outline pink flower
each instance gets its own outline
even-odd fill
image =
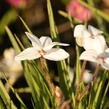
[[[68,13],[72,16],[82,21],[88,21],[92,18],[92,14],[91,11],[90,11],[82,5],[76,0],[73,0],[68,4],[67,9]]]
[[[6,0],[7,2],[16,8],[20,8],[26,5],[28,1],[29,2],[31,0]]]

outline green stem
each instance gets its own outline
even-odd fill
[[[80,100],[85,96],[87,92],[90,88],[91,87],[91,83],[95,80],[99,72],[100,66],[101,65],[97,65],[96,69],[91,82],[89,83],[83,91],[78,97],[78,100]]]
[[[53,95],[54,95],[54,93],[55,89],[53,84],[52,83],[49,75],[45,65],[45,60],[42,56],[40,59],[42,68],[44,72],[44,76],[49,86],[50,90],[51,90]]]
[[[76,105],[75,103],[75,109],[78,109],[79,103],[78,97],[80,92],[80,87],[83,77],[84,71],[85,73],[85,69],[87,62],[88,61],[84,61],[82,65],[82,72],[81,70],[80,74],[77,87],[76,90],[76,95],[75,99],[76,103],[75,101]]]
[[[85,72],[85,69],[87,62],[88,61],[84,61],[82,66],[82,70],[80,74],[79,85],[82,81],[84,72]]]

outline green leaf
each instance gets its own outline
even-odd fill
[[[28,32],[32,34],[32,32],[29,28],[25,21],[19,16],[20,19],[24,26],[27,30]]]
[[[22,50],[24,50],[25,49],[23,45],[19,39],[16,34],[14,35],[16,39]]]
[[[0,99],[0,109],[5,109],[6,108],[1,98]]]
[[[15,38],[12,33],[8,27],[9,26],[5,26],[6,33],[7,33],[10,40],[16,52],[16,53],[20,53],[20,51],[21,51],[17,42]]]
[[[106,95],[108,91],[109,87],[109,82],[108,82],[104,93],[101,101],[100,108],[101,109],[103,109],[104,103],[105,103]]]
[[[70,98],[69,92],[71,92],[69,90],[71,85],[70,81],[69,74],[66,63],[65,61],[59,61],[61,62],[57,62],[57,64],[60,80],[60,86],[64,94],[67,99]],[[55,23],[52,9],[51,5],[50,0],[47,0],[47,7],[49,20],[50,30],[52,39],[56,41],[58,41],[58,33]]]
[[[10,88],[15,95],[18,100],[21,104],[21,107],[22,105],[23,109],[27,109],[26,105],[24,103],[18,94],[10,84],[8,81],[7,77],[6,79],[6,74],[4,72],[4,77]]]
[[[102,95],[104,85],[106,81],[106,75],[107,71],[105,71],[101,80],[97,89],[95,97],[93,103],[92,107],[93,109],[97,109],[100,104],[101,100],[101,96],[102,98],[101,93]]]
[[[58,11],[58,13],[64,17],[70,20],[71,25],[72,23],[71,20],[74,22],[73,22],[78,24],[78,23],[82,23],[82,21],[80,21],[79,19],[77,19],[72,16],[69,15],[68,13],[61,10]],[[70,19],[71,19],[71,20]]]
[[[50,0],[47,0],[47,7],[49,20],[50,30],[52,39],[55,40],[57,40],[57,32],[58,34],[57,29],[55,25],[53,13],[51,5]]]
[[[0,81],[0,95],[3,100],[3,102],[4,102],[7,109],[17,109],[17,108],[14,104],[10,97],[6,91],[6,90],[1,80]]]
[[[11,9],[7,11],[0,21],[0,35],[3,35],[5,31],[4,27],[7,25],[8,25],[16,20],[17,16],[17,11],[15,9]]]
[[[33,98],[35,105],[35,107],[39,108],[38,107],[38,103],[39,105],[38,101],[40,98],[40,89],[37,84],[34,80],[31,74],[31,70],[30,70],[27,62],[22,63],[24,64],[24,72],[25,70],[24,75],[29,86],[32,93]]]
[[[80,55],[79,51],[79,47],[77,45],[76,47],[76,51],[77,55],[76,60],[76,81],[77,83],[79,79],[79,75],[81,71],[81,65],[79,57]]]
[[[34,101],[34,106],[39,109],[41,108],[42,109],[45,107],[45,109],[48,109],[49,106],[48,102],[49,96],[47,95],[49,95],[46,90],[45,84],[40,74],[40,72],[36,67],[37,65],[35,67],[33,63],[30,64],[26,62],[24,62],[24,64],[25,74],[24,72],[26,80],[31,90],[33,99]],[[36,70],[37,69],[37,73],[35,72]],[[32,60],[31,62],[33,62]]]

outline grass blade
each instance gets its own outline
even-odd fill
[[[11,10],[7,11],[0,21],[0,33],[2,36],[5,32],[4,26],[5,27],[7,25],[8,25],[16,20],[17,16],[17,11],[13,9],[9,9]]]
[[[28,32],[32,34],[32,32],[29,28],[25,21],[19,16],[20,19],[23,24],[27,30]]]
[[[99,104],[100,104],[101,99],[101,95],[103,90],[102,90],[106,81],[106,75],[107,71],[105,71],[103,75],[102,80],[101,80],[97,89],[95,97],[93,103],[92,107],[94,108],[92,109],[97,109]]]
[[[21,51],[17,42],[12,33],[8,27],[9,26],[5,26],[6,33],[7,33],[10,40],[16,52],[16,53],[20,53],[20,51]]]
[[[61,62],[57,62],[57,66],[59,74],[60,80],[60,86],[64,94],[67,99],[70,98],[69,92],[71,92],[69,90],[71,85],[70,82],[69,74],[66,63],[65,61],[59,61]],[[52,39],[56,41],[58,41],[58,32],[55,24],[54,19],[53,13],[51,5],[50,0],[47,0],[47,7],[49,19],[50,30]]]
[[[102,99],[100,107],[100,109],[103,109],[103,106],[105,102],[107,91],[108,93],[109,86],[109,82],[108,82],[104,93]]]
[[[6,91],[6,90],[1,80],[0,81],[0,95],[3,100],[3,102],[4,102],[6,107],[8,108],[6,109],[17,109],[17,108],[14,104],[10,97]]]

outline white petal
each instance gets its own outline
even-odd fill
[[[57,42],[53,42],[47,46],[43,48],[45,51],[49,50],[53,47],[57,45],[64,46],[69,46],[69,44]]]
[[[89,70],[85,70],[84,74],[83,75],[83,81],[86,83],[88,83],[92,80],[93,76],[90,72]]]
[[[86,50],[88,51],[84,51],[80,56],[80,60],[85,60],[97,63],[98,62],[97,59],[97,55],[96,51],[92,50]]]
[[[109,64],[109,55],[108,58],[106,58],[104,59],[105,63]]]
[[[45,47],[52,43],[52,42],[51,38],[46,36],[42,36],[39,40],[40,40],[42,46]]]
[[[105,51],[105,52],[109,53],[109,49],[108,47]]]
[[[90,35],[90,34],[84,25],[77,25],[74,30],[74,37],[89,37]]]
[[[33,46],[39,48],[37,49],[41,49],[42,48],[40,40],[34,35],[27,32],[25,32],[25,33],[31,42]]]
[[[84,38],[82,37],[77,37],[76,39],[76,43],[81,47],[85,46],[84,45]]]
[[[102,53],[101,52],[100,57],[104,57],[105,59],[109,60],[109,48],[107,49]],[[109,61],[108,60],[108,62],[109,62]]]
[[[84,39],[90,37],[91,35],[88,31],[84,25],[77,25],[74,30],[74,36],[76,39],[77,44],[82,47],[84,44]]]
[[[94,50],[99,54],[103,52],[104,52],[107,47],[104,37],[101,35],[98,36],[93,39],[91,38],[86,38],[84,41],[84,46],[85,50],[93,49]]]
[[[45,58],[49,60],[58,61],[63,60],[69,57],[69,55],[65,50],[58,48],[54,48],[50,50],[44,55],[44,59]]]
[[[104,61],[104,63],[102,63],[102,67],[107,70],[109,70],[109,58],[105,58]]]
[[[85,29],[86,31],[86,27],[83,25],[77,25],[76,27],[75,25],[74,32],[74,37],[78,37],[84,35],[82,34]]]
[[[16,56],[15,55],[15,60],[32,60],[40,57],[40,55],[37,50],[38,49],[31,47],[33,48],[28,48],[26,49]]]
[[[72,68],[70,68],[69,77],[70,75],[70,81],[73,82],[74,78],[74,69]]]
[[[84,31],[83,32],[83,37],[86,38],[91,37],[91,33],[87,30],[86,30]]]
[[[94,36],[99,35],[103,33],[102,31],[90,25],[88,27],[88,31],[92,33]]]
[[[109,63],[104,63],[101,65],[104,69],[109,70]]]

